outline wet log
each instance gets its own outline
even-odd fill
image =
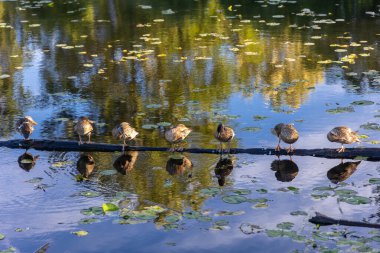
[[[313,217],[309,219],[309,223],[310,221],[311,223],[323,226],[328,225],[338,225],[351,226],[360,227],[375,228],[380,229],[380,224],[376,224],[363,222],[354,221],[344,220],[338,220],[327,216],[318,212],[315,213],[317,214]]]
[[[32,140],[16,140],[0,141],[0,147],[5,147],[13,149],[31,149],[46,151],[76,151],[99,152],[113,152],[122,150],[122,145],[101,143],[86,143],[79,145],[77,141],[43,140],[36,139]],[[293,152],[292,155],[299,156],[310,156],[337,159],[360,159],[370,161],[380,161],[380,148],[346,148],[346,151],[342,153],[337,153],[336,149],[329,149],[325,148],[323,149],[298,149]],[[271,148],[232,148],[230,154],[237,154],[244,153],[256,155],[288,155],[284,149],[278,152]],[[168,147],[146,147],[128,146],[125,151],[168,151]],[[217,149],[186,148],[181,151],[183,152],[192,153],[215,154],[219,154]]]

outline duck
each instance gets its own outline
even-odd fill
[[[92,173],[94,169],[95,165],[95,161],[93,157],[90,155],[84,154],[82,155],[81,155],[77,162],[77,169],[82,176],[86,178],[88,178]]]
[[[341,148],[340,148],[336,150],[339,154],[345,151],[345,146],[344,148],[343,144],[350,144],[356,142],[361,142],[358,136],[357,137],[357,132],[352,131],[352,129],[348,127],[344,126],[340,126],[332,129],[327,135],[327,139],[331,142],[336,142],[341,143]]]
[[[171,175],[183,175],[187,169],[190,173],[191,176],[191,170],[193,166],[193,164],[189,158],[185,156],[181,156],[183,157],[170,157],[167,162],[166,165],[166,171]]]
[[[128,174],[126,173],[133,170],[139,154],[138,151],[129,151],[123,153],[118,157],[116,159],[113,164],[113,166],[117,171],[123,175],[124,175]]]
[[[214,136],[219,142],[220,144],[219,148],[219,152],[222,156],[223,152],[223,143],[228,143],[228,147],[227,152],[228,154],[230,151],[231,141],[232,141],[235,135],[235,134],[234,130],[230,127],[226,126],[221,123],[220,123],[217,128],[215,133]]]
[[[29,140],[30,135],[33,133],[34,129],[33,125],[34,127],[38,123],[34,121],[31,116],[23,116],[25,117],[21,118],[17,121],[15,126],[17,131],[23,136],[25,140]]]
[[[276,147],[275,146],[275,151],[280,151],[281,149],[280,144],[281,140],[286,143],[290,145],[288,149],[287,148],[287,153],[292,153],[295,149],[291,146],[298,140],[299,136],[298,132],[296,129],[293,124],[289,124],[279,123],[272,129],[272,133],[276,136],[278,137],[278,143]]]
[[[93,129],[92,123],[93,125],[95,122],[90,120],[85,116],[81,116],[78,120],[78,121],[74,128],[74,131],[76,131],[79,137],[79,145],[82,144],[83,144],[81,137],[82,136],[88,136],[88,143],[92,142],[91,141],[90,139]]]
[[[298,175],[299,169],[297,165],[294,161],[286,159],[284,160],[275,159],[277,160],[272,161],[271,166],[271,170],[275,171],[275,176],[278,181],[283,182],[290,182]]]
[[[125,122],[123,122],[113,128],[112,133],[113,137],[117,139],[123,139],[123,143],[122,152],[124,152],[126,144],[126,142],[131,140],[135,138],[139,133],[132,127],[131,127],[129,123]]]
[[[228,158],[220,158],[216,165],[215,169],[214,170],[215,175],[218,180],[219,187],[220,186],[224,186],[225,184],[226,177],[228,177],[231,173],[233,170],[233,163],[232,159]]]
[[[177,150],[175,146],[179,143],[183,141],[192,131],[192,129],[187,127],[183,124],[179,124],[176,126],[171,128],[165,132],[165,139],[169,142],[171,143],[171,148],[168,150],[172,152]]]

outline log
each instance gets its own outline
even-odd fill
[[[122,145],[101,143],[85,143],[80,145],[75,141],[48,140],[38,139],[34,139],[32,140],[16,140],[0,141],[0,147],[5,147],[13,149],[32,149],[44,151],[76,151],[99,152],[113,152],[122,150]],[[361,159],[369,161],[380,161],[380,148],[346,148],[346,151],[342,153],[337,153],[336,149],[329,149],[325,148],[323,149],[298,149],[293,152],[292,155],[299,156],[310,156],[337,159]],[[244,153],[256,155],[288,155],[284,149],[278,152],[271,148],[232,148],[230,154],[237,154]],[[128,146],[125,151],[168,151],[169,147],[146,147]],[[192,153],[215,154],[219,154],[219,150],[215,149],[189,148],[184,148],[182,152]]]
[[[309,223],[310,221],[311,223],[323,226],[328,225],[338,225],[351,226],[360,227],[375,228],[380,229],[380,224],[376,224],[363,222],[354,221],[342,220],[338,220],[327,216],[318,212],[315,213],[317,214],[313,217],[309,219]]]

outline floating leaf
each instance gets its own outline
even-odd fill
[[[5,235],[0,233],[0,240],[3,240],[5,237]]]
[[[338,190],[334,190],[335,194],[341,196],[352,196],[357,194],[357,191],[348,189],[336,189]]]
[[[294,193],[298,193],[299,192],[299,188],[293,186],[289,186],[288,188],[287,186],[287,189],[294,192]]]
[[[188,219],[196,219],[200,217],[201,215],[202,217],[202,213],[195,211],[190,211],[192,212],[187,212],[183,213],[183,217],[187,218]]]
[[[169,122],[160,122],[155,125],[163,127],[165,127],[173,125]]]
[[[225,203],[234,204],[239,204],[247,201],[247,198],[243,196],[239,195],[232,195],[228,196],[224,196],[222,199]]]
[[[103,203],[102,206],[103,212],[111,212],[119,210],[119,207],[116,205],[112,203]]]
[[[234,193],[240,195],[247,195],[251,193],[251,190],[247,189],[236,189],[232,191]]]
[[[71,232],[71,233],[80,237],[87,236],[88,234],[88,232],[84,230],[78,230],[80,231],[75,231]]]
[[[380,178],[370,178],[369,181],[369,183],[374,184],[379,184],[380,186]]]
[[[284,235],[284,234],[283,230],[267,230],[265,231],[268,237],[280,237]]]
[[[313,193],[310,195],[315,199],[319,199],[328,198],[326,197],[330,196],[330,194],[326,192],[325,192],[321,194],[317,194]]]
[[[329,109],[325,111],[332,114],[344,113],[353,112],[354,112],[354,108],[351,106],[347,107],[338,107],[333,109]]]
[[[291,215],[296,216],[307,216],[308,215],[307,212],[303,211],[294,211],[290,213]]]
[[[344,196],[339,198],[339,201],[354,205],[366,204],[370,204],[372,202],[369,198],[361,196]]]
[[[141,127],[144,129],[151,130],[152,129],[156,129],[159,127],[157,125],[151,124],[146,124]]]
[[[359,101],[355,101],[350,104],[352,105],[373,105],[374,103],[373,101],[365,100],[361,100]]]
[[[268,190],[261,188],[262,189],[257,189],[256,191],[262,194],[264,194],[268,193]]]
[[[264,198],[257,198],[253,199],[248,199],[247,202],[254,203],[264,203],[268,202],[268,199]]]
[[[380,125],[376,123],[370,122],[367,123],[362,125],[359,127],[367,130],[373,130],[380,131]]]
[[[268,204],[266,203],[259,203],[255,205],[251,208],[267,208],[268,206]]]
[[[265,116],[259,115],[255,115],[254,118],[254,120],[259,121],[259,120],[263,120],[269,117]]]
[[[86,209],[82,209],[80,212],[85,215],[99,215],[103,214],[103,209],[101,207],[93,206],[95,207],[91,207]]]
[[[179,215],[168,215],[170,216],[166,216],[164,220],[167,222],[172,223],[178,222],[181,218]]]
[[[277,227],[278,228],[286,230],[290,230],[294,225],[294,223],[290,222],[284,222],[280,223],[276,225]]]
[[[157,109],[162,107],[162,105],[160,104],[150,104],[146,105],[146,108],[151,109]]]
[[[332,188],[331,186],[319,186],[321,187],[316,187],[311,190],[315,191],[332,191],[336,188]]]
[[[79,224],[90,224],[100,222],[100,220],[96,218],[83,218],[85,219],[81,219],[79,222]]]
[[[261,128],[259,127],[245,127],[240,130],[242,131],[257,132],[261,130]]]
[[[41,177],[37,177],[33,178],[29,180],[28,180],[24,182],[31,183],[38,183],[42,181],[44,179]]]
[[[245,214],[245,211],[221,211],[217,212],[214,216],[235,216]]]
[[[213,196],[217,195],[220,191],[220,189],[215,187],[211,187],[209,188],[201,189],[200,192],[202,195],[209,196]]]

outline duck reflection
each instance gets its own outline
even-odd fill
[[[193,167],[193,165],[190,159],[187,157],[183,155],[172,155],[174,156],[170,156],[169,159],[166,164],[166,171],[171,175],[183,175],[187,169],[188,170],[191,171],[192,167]],[[189,176],[191,177],[191,172]]]
[[[229,158],[221,158],[217,163],[214,172],[215,172],[215,176],[218,178],[218,182],[220,186],[224,186],[226,177],[230,175],[233,169],[233,163],[231,159]]]
[[[299,170],[297,165],[294,161],[286,159],[285,160],[275,159],[271,164],[271,169],[277,172],[275,172],[275,176],[278,181],[285,182],[291,182],[298,174]]]
[[[18,157],[18,163],[19,167],[28,172],[35,166],[36,162],[39,157],[40,156],[33,156],[32,154],[25,152],[25,153]]]
[[[126,175],[129,171],[133,170],[134,166],[138,156],[138,151],[127,151],[129,152],[125,152],[121,155],[114,161],[113,166],[118,172],[124,175]]]
[[[357,168],[361,162],[362,161],[358,161],[356,162],[349,162],[341,163],[338,165],[332,168],[327,172],[327,176],[330,181],[335,184],[337,184],[340,182],[342,182],[349,178],[357,169]]]
[[[81,155],[77,162],[77,169],[82,176],[86,178],[90,176],[94,170],[95,164],[94,158],[90,155],[86,154],[82,154],[84,155]]]

